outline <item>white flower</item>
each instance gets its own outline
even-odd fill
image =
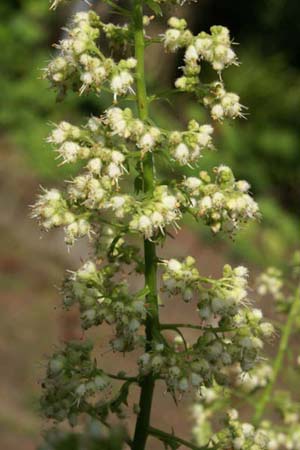
[[[152,232],[152,223],[149,217],[145,215],[143,215],[139,217],[138,226],[139,230],[147,235],[151,236]]]
[[[199,56],[196,49],[194,45],[189,45],[185,53],[184,59],[187,64],[195,64],[197,61],[199,57]]]
[[[113,91],[115,99],[118,95],[122,95],[126,94],[130,89],[132,91],[131,85],[133,84],[133,76],[127,70],[123,70],[118,74],[113,76],[113,77],[110,84],[111,90]]]
[[[164,218],[162,214],[157,211],[156,211],[151,214],[151,220],[153,224],[155,227],[159,227],[163,226],[164,222]]]
[[[110,178],[115,179],[119,178],[120,177],[122,173],[120,168],[116,163],[112,162],[108,165],[107,169],[107,173]]]
[[[182,143],[175,148],[175,149],[173,153],[174,158],[181,164],[187,164],[189,159],[189,149],[186,144]]]
[[[216,104],[212,107],[211,111],[211,115],[214,120],[220,120],[224,119],[224,115],[225,113],[224,109],[221,104]]]
[[[180,272],[181,268],[182,268],[182,264],[178,261],[175,259],[170,259],[167,264],[168,270],[172,272]]]
[[[210,196],[206,196],[202,198],[199,203],[200,211],[201,209],[204,213],[212,207],[212,200]]]
[[[151,150],[154,146],[155,144],[155,140],[151,133],[147,132],[141,137],[137,145],[144,150],[147,151]]]
[[[164,195],[161,200],[164,207],[171,210],[175,209],[177,206],[177,200],[175,196],[171,195]]]
[[[71,141],[67,141],[57,150],[58,152],[66,163],[72,163],[76,162],[80,148],[79,144],[76,143]]]
[[[94,174],[99,174],[101,170],[103,165],[101,159],[99,158],[93,158],[88,162],[87,167],[88,171],[89,171]]]
[[[194,191],[198,189],[201,186],[202,182],[199,178],[195,177],[189,177],[184,180],[184,184],[189,190]]]
[[[114,163],[117,164],[121,165],[125,160],[125,156],[120,152],[115,150],[113,150],[111,154],[111,158]]]
[[[179,44],[181,33],[179,30],[175,29],[172,28],[167,30],[164,35],[164,45],[169,51],[174,52],[179,46]]]

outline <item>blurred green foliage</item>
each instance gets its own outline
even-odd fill
[[[192,4],[185,9],[191,20],[194,32],[207,28],[214,23],[229,26],[236,41],[242,44],[237,50],[242,63],[240,67],[229,69],[225,80],[231,90],[240,93],[243,104],[248,106],[248,120],[234,122],[218,129],[216,147],[221,150],[205,156],[205,168],[224,162],[232,167],[237,177],[249,180],[254,194],[260,201],[263,217],[262,223],[246,229],[230,249],[240,257],[247,257],[258,263],[283,262],[288,250],[299,243],[300,153],[300,114],[300,45],[298,37],[300,29],[300,2],[296,0],[277,0],[244,2],[229,0],[225,2],[200,0],[197,5]],[[32,168],[43,178],[63,177],[69,169],[65,166],[57,170],[57,164],[45,140],[50,128],[50,123],[64,119],[76,122],[79,116],[100,113],[106,102],[105,97],[100,99],[71,96],[57,108],[55,95],[41,78],[42,70],[53,53],[50,45],[61,37],[60,27],[67,21],[69,8],[60,9],[58,13],[48,13],[49,0],[12,0],[0,3],[0,15],[2,23],[0,29],[0,61],[1,67],[0,78],[2,98],[2,107],[0,111],[0,128],[12,142],[25,151]],[[173,109],[173,122],[194,116],[205,121],[205,114],[199,106],[188,100]],[[156,111],[165,127],[172,124],[166,120],[165,110],[157,106]],[[177,60],[172,67],[167,68],[169,82],[175,78]],[[197,7],[200,14],[193,14]]]

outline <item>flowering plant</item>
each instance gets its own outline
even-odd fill
[[[255,387],[272,377],[268,368],[262,365],[260,356],[264,339],[273,336],[273,326],[264,320],[261,311],[251,307],[248,290],[248,270],[244,267],[224,266],[221,278],[204,277],[199,271],[195,259],[189,255],[183,260],[157,256],[157,246],[163,244],[170,228],[177,230],[184,215],[189,214],[205,223],[215,233],[235,234],[244,223],[259,218],[258,206],[249,193],[250,187],[245,180],[236,180],[229,166],[221,165],[211,174],[201,168],[200,158],[213,148],[213,125],[190,120],[185,130],[164,130],[149,117],[149,104],[156,96],[148,96],[144,65],[146,46],[158,41],[170,52],[184,48],[183,75],[175,81],[175,89],[195,95],[198,101],[209,111],[212,121],[222,121],[243,116],[243,108],[237,94],[226,91],[221,74],[229,65],[239,65],[227,27],[212,26],[209,33],[191,34],[184,19],[170,18],[166,32],[157,38],[149,37],[145,30],[152,20],[144,14],[144,5],[158,13],[162,10],[159,2],[135,0],[131,12],[110,0],[109,4],[113,9],[131,20],[125,25],[107,24],[93,11],[76,13],[66,31],[66,37],[57,44],[58,53],[43,72],[61,99],[70,89],[82,95],[90,91],[99,96],[103,90],[112,93],[112,105],[99,117],[90,117],[82,127],[64,121],[55,126],[48,139],[63,164],[80,163],[80,173],[67,182],[64,192],[57,189],[43,190],[33,208],[33,214],[45,231],[63,226],[66,245],[72,246],[77,239],[87,236],[94,250],[94,257],[66,277],[62,291],[64,308],[78,307],[83,331],[107,323],[112,329],[111,348],[115,353],[139,352],[135,374],[124,370],[114,374],[108,373],[94,354],[91,340],[68,342],[50,357],[42,387],[41,408],[46,417],[58,423],[66,420],[73,426],[86,423],[85,433],[67,433],[54,429],[47,436],[45,448],[122,448],[125,444],[133,450],[145,450],[150,435],[162,441],[166,448],[177,449],[181,445],[194,449],[209,448],[245,448],[244,441],[252,450],[265,448],[261,432],[240,424],[236,411],[229,411],[226,428],[215,435],[205,432],[208,398],[214,398],[219,389],[229,389],[234,372],[240,380],[243,373],[243,388],[252,389],[250,372],[254,371],[258,380]],[[175,401],[187,392],[195,391],[199,397],[194,411],[202,412],[195,429],[193,443],[151,426],[150,419],[153,393],[156,382],[162,382]],[[180,296],[184,301],[193,303],[197,312],[197,323],[161,323],[159,292],[166,302],[171,301],[168,297]],[[116,429],[111,416],[117,416],[122,425],[131,388],[135,385],[140,388],[139,404],[133,407],[137,417],[133,435],[121,426]],[[160,159],[165,159],[172,170],[182,166],[199,168],[199,176],[184,176],[166,183],[161,180],[156,166]],[[99,46],[100,33],[113,45],[126,42],[133,54],[117,61],[103,53]],[[129,271],[144,275],[144,287],[138,291],[123,275]],[[199,75],[203,64],[209,64],[216,73],[215,80],[203,84]],[[192,343],[187,342],[183,331],[186,327],[197,330],[197,339]],[[126,99],[133,104],[132,108],[120,108],[119,99]],[[172,330],[177,335],[172,343],[167,337],[166,330]],[[267,291],[268,278],[263,278],[260,292]],[[264,408],[263,401],[255,416],[258,422]],[[160,268],[162,281],[158,284],[158,268]],[[55,0],[52,6],[56,7],[61,1]]]

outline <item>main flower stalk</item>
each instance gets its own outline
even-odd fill
[[[158,306],[157,297],[157,263],[155,243],[145,239],[144,242],[144,263],[145,285],[149,291],[147,299],[148,312],[146,322],[146,351],[150,351],[152,339],[159,330]],[[136,72],[136,95],[139,118],[145,122],[148,118],[148,109],[144,62],[145,58],[145,47],[143,21],[143,4],[141,0],[135,0],[133,7],[134,32],[135,46],[135,57],[137,61]],[[140,385],[141,389],[139,408],[132,448],[134,450],[144,450],[149,430],[152,401],[155,382],[153,376],[150,374],[143,378]],[[143,175],[143,188],[145,193],[153,191],[155,183],[154,176],[154,163],[152,153],[148,151],[142,165]]]

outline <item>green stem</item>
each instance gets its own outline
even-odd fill
[[[273,370],[272,377],[270,381],[267,385],[262,394],[259,400],[255,409],[255,413],[253,419],[254,426],[258,426],[262,418],[265,411],[267,405],[270,401],[273,390],[283,364],[284,357],[287,350],[290,336],[293,330],[293,325],[299,311],[300,307],[300,287],[296,291],[294,301],[292,305],[286,322],[283,327],[278,352],[273,364]]]
[[[149,351],[154,337],[159,331],[158,305],[157,298],[157,261],[155,244],[148,240],[144,240],[145,281],[145,285],[149,288],[149,293],[146,298],[148,307],[148,312],[146,322],[146,342],[145,350]],[[145,79],[144,55],[145,49],[143,22],[143,4],[142,0],[134,0],[133,12],[133,16],[135,47],[135,57],[137,61],[136,72],[137,106],[140,119],[144,121],[148,120],[148,107],[146,86]],[[144,450],[149,432],[149,427],[152,402],[155,380],[151,374],[144,377],[140,383],[141,391],[139,406],[139,411],[132,446],[132,450]],[[143,176],[144,192],[152,192],[154,188],[154,169],[153,156],[149,151],[143,162]]]

